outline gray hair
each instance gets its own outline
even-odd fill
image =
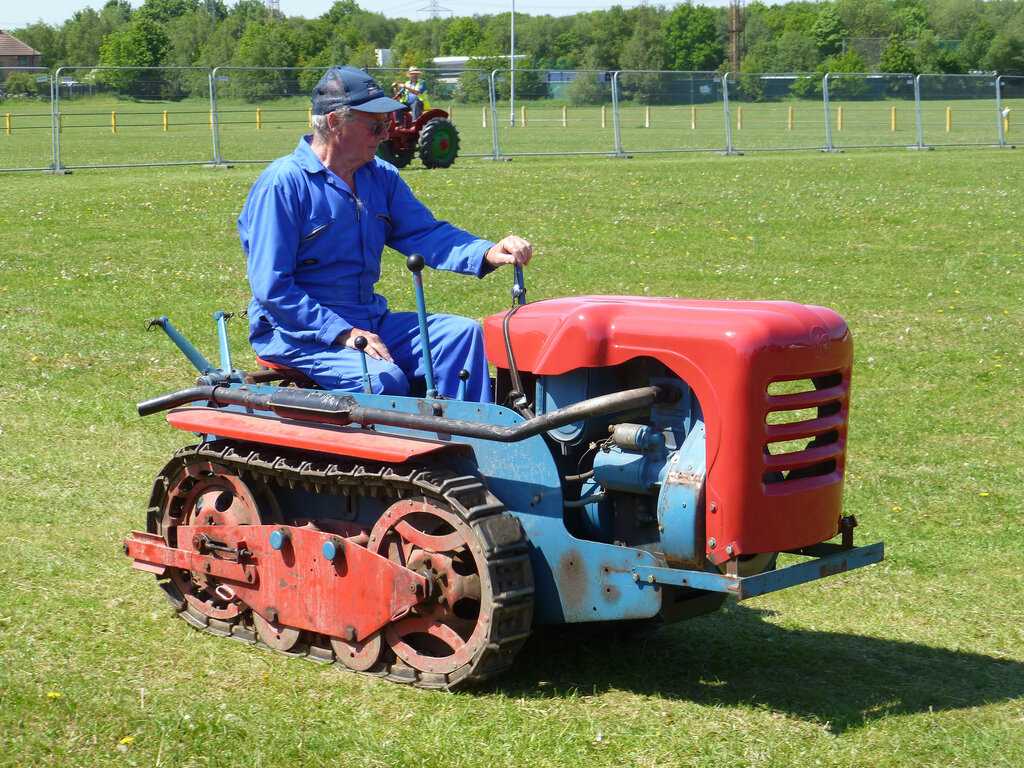
[[[327,139],[329,134],[328,125],[328,115],[312,115],[312,128],[315,137],[322,141]],[[333,112],[341,123],[352,121],[354,110],[349,106],[342,106]]]

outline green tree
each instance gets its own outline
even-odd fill
[[[157,23],[164,23],[200,9],[200,0],[145,0],[137,13]]]
[[[996,34],[986,55],[985,62],[986,68],[997,72],[1001,74],[1016,75],[1024,74],[1024,39],[1012,32],[1004,30]]]
[[[989,22],[983,18],[978,18],[975,25],[970,29],[962,40],[958,50],[960,58],[966,70],[981,69],[986,66],[987,55],[995,36],[995,31]]]
[[[835,10],[832,6],[826,4],[822,6],[811,28],[810,32],[814,42],[820,54],[824,56],[830,56],[841,52],[844,38],[849,37],[849,31],[843,24]]]
[[[914,51],[898,36],[892,34],[882,52],[879,65],[881,72],[890,73],[912,73],[917,74],[920,70]]]
[[[40,21],[15,30],[10,34],[41,53],[43,66],[51,66],[61,63],[64,59],[64,42],[61,30],[44,22]]]
[[[482,39],[481,28],[474,18],[455,18],[448,26],[441,41],[441,55],[471,56],[477,53]]]
[[[40,87],[36,80],[37,75],[30,72],[22,72],[16,71],[10,73],[3,82],[3,90],[8,96],[12,95],[26,97],[40,95]]]
[[[297,66],[297,49],[294,32],[282,21],[272,21],[265,24],[249,24],[239,41],[232,62],[233,66],[243,68],[283,68]],[[232,74],[230,93],[252,102],[284,97],[299,92],[300,88],[296,77],[290,72],[271,69],[243,69]]]
[[[669,62],[672,69],[687,71],[708,71],[717,69],[725,57],[725,48],[719,36],[714,10],[702,6],[679,5],[668,15],[663,26]]]
[[[170,40],[161,25],[144,16],[139,16],[124,28],[107,36],[102,44],[100,54],[100,65],[106,67],[124,67],[141,68],[158,67],[162,65],[170,47]],[[105,71],[100,73],[100,81],[116,90],[119,94],[142,98],[161,98],[165,96],[163,85],[149,73],[135,69]]]
[[[601,71],[591,59],[585,59],[582,69],[566,89],[566,97],[571,105],[589,105],[608,104],[611,100],[611,94],[610,75],[605,71]]]
[[[638,101],[645,104],[669,103],[672,99],[672,77],[657,72],[666,68],[668,61],[668,55],[664,38],[661,31],[659,15],[657,11],[651,8],[641,8],[642,15],[634,26],[632,34],[623,47],[620,59],[620,66],[626,70],[648,70],[640,73],[627,73],[620,76],[624,98]]]

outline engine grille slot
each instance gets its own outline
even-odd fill
[[[776,493],[801,490],[808,485],[820,485],[823,479],[834,475],[841,464],[845,449],[848,383],[841,372],[830,372],[811,377],[774,381],[767,385],[763,452],[764,460],[763,483]]]

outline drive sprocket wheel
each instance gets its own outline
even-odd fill
[[[459,135],[455,126],[451,121],[444,118],[437,117],[428,121],[421,131],[418,143],[418,152],[421,160],[427,168],[446,168],[452,165],[458,155],[459,147]]]
[[[178,542],[177,527],[185,525],[255,525],[280,521],[280,515],[274,498],[261,483],[248,484],[230,467],[194,456],[172,459],[158,478],[154,488],[149,517],[149,531],[163,536],[169,546],[191,548],[190,542]],[[217,630],[229,635],[247,607],[235,595],[230,585],[202,573],[169,567],[167,580],[160,583],[162,588],[185,620],[197,627]]]
[[[486,556],[472,526],[453,510],[434,499],[420,497],[398,501],[391,505],[376,523],[370,535],[369,549],[427,577],[429,586],[426,600],[415,607],[410,614],[389,624],[384,631],[385,642],[399,660],[421,673],[464,676],[469,673],[490,643],[495,609],[495,597]]]

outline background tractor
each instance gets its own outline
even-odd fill
[[[459,148],[459,134],[448,113],[440,109],[427,109],[414,121],[408,109],[391,114],[387,138],[378,145],[377,155],[399,168],[406,167],[417,154],[426,168],[445,168],[451,166],[457,157]]]
[[[373,395],[366,374],[362,392],[323,391],[290,369],[236,370],[231,363],[224,312],[216,314],[221,364],[212,364],[164,318],[156,319],[201,374],[195,385],[139,404],[142,416],[163,411],[172,427],[200,435],[200,441],[178,451],[156,478],[148,505],[147,530],[132,532],[123,545],[135,568],[153,573],[181,618],[202,631],[428,688],[449,688],[486,679],[508,668],[534,627],[544,625],[675,621],[717,610],[727,598],[742,600],[875,563],[883,558],[883,543],[853,546],[854,518],[842,513],[852,354],[851,334],[840,316],[828,309],[785,302],[709,301],[602,296],[564,298],[526,304],[521,270],[516,270],[512,308],[484,321],[486,355],[496,368],[495,405],[437,397],[429,353],[418,396]],[[409,257],[425,335],[421,257]]]

